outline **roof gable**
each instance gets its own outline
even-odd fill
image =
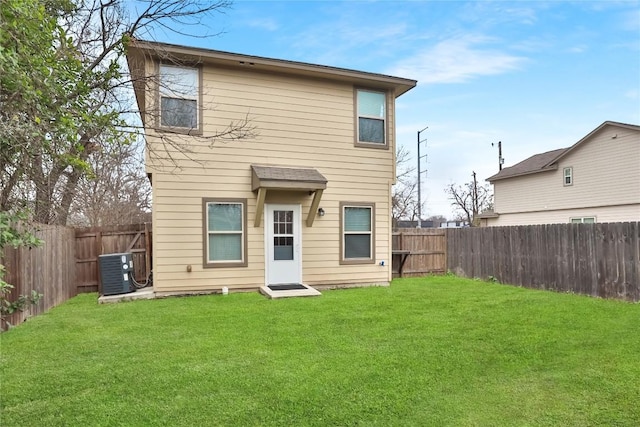
[[[520,162],[513,166],[503,169],[498,173],[488,178],[487,181],[492,182],[499,180],[537,173],[554,170],[556,170],[558,161],[568,155],[577,148],[592,139],[598,133],[605,128],[611,126],[619,127],[636,131],[640,131],[640,126],[611,121],[606,121],[599,126],[572,146],[567,148],[558,149],[534,155]]]

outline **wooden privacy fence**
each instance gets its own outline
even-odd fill
[[[44,295],[37,305],[29,306],[22,312],[17,312],[6,318],[10,324],[15,325],[23,322],[27,317],[40,314],[76,295],[75,266],[75,233],[73,229],[61,226],[39,225],[34,234],[45,243],[39,248],[5,248],[2,262],[7,271],[4,280],[15,287],[8,297],[10,301],[15,301],[19,295],[30,295],[32,289]]]
[[[36,236],[45,242],[40,248],[22,249],[5,248],[2,259],[7,271],[4,280],[15,286],[8,298],[13,301],[20,295],[29,295],[33,289],[44,295],[37,306],[30,306],[23,312],[15,313],[6,319],[13,325],[19,324],[29,316],[38,315],[74,296],[78,293],[99,291],[100,283],[99,279],[98,256],[103,254],[127,252],[131,252],[133,256],[135,280],[143,282],[151,270],[151,224],[136,224],[132,225],[101,228],[89,228],[75,229],[61,226],[37,225]]]
[[[455,229],[447,230],[447,268],[458,275],[469,277],[494,278],[500,282],[534,288],[578,293],[606,298],[614,298],[636,301],[640,301],[640,222],[627,222],[623,223],[569,224]]]
[[[428,228],[402,228],[392,234],[392,248],[397,254],[393,256],[393,277],[400,277],[400,264],[405,254],[397,253],[400,252],[408,252],[406,259],[402,268],[402,277],[422,276],[428,274],[443,274],[446,270],[446,257],[447,253],[446,248],[446,233],[444,229]]]
[[[134,265],[134,279],[140,282],[145,281],[151,269],[151,233],[151,224],[144,223],[124,226],[100,227],[76,229],[75,238],[76,265],[75,267],[78,292],[99,292],[99,279],[98,256],[104,254],[131,252]]]

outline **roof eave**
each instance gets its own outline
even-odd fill
[[[545,172],[556,170],[558,169],[557,164],[542,168],[538,170],[524,172],[516,174],[503,176],[504,177],[499,177],[498,174],[491,176],[485,180],[491,183],[496,181],[508,179],[518,177],[530,175]]]
[[[416,80],[348,69],[286,60],[268,58],[200,48],[139,40],[134,40],[129,48],[134,55],[136,50],[146,52],[150,57],[161,58],[165,56],[177,59],[188,59],[216,63],[237,68],[251,67],[257,70],[286,72],[290,74],[301,75],[339,80],[348,80],[358,84],[375,86],[394,90],[394,94],[397,98],[417,85]]]

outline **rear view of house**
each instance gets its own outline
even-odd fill
[[[640,221],[640,126],[607,121],[570,147],[537,154],[511,167],[506,168],[487,179],[494,187],[494,211],[480,215],[482,225],[489,226],[563,223]]]
[[[134,41],[127,54],[131,71],[138,82],[135,89],[147,139],[146,169],[153,183],[153,251],[154,290],[161,294],[253,289],[268,285],[300,283],[317,286],[388,284],[391,278],[391,188],[395,180],[395,99],[415,86],[414,80],[331,67],[150,42]],[[236,130],[225,134],[231,123]]]

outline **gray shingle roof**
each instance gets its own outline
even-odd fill
[[[262,181],[281,181],[304,182],[308,182],[327,183],[327,179],[315,169],[293,168],[250,165],[255,173],[256,177]]]
[[[488,178],[487,181],[492,182],[497,180],[551,170],[557,169],[557,161],[562,157],[567,155],[572,151],[591,138],[595,134],[605,127],[612,126],[628,129],[635,131],[640,131],[640,126],[636,125],[611,121],[605,121],[599,126],[572,146],[567,148],[559,149],[537,154],[528,158],[513,166],[503,169],[498,173]]]
[[[563,154],[568,148],[562,148],[534,155],[520,162],[513,166],[502,169],[499,173],[487,178],[487,181],[493,181],[506,178],[533,173],[542,171],[546,169],[552,169],[554,168],[545,167],[555,159]]]

